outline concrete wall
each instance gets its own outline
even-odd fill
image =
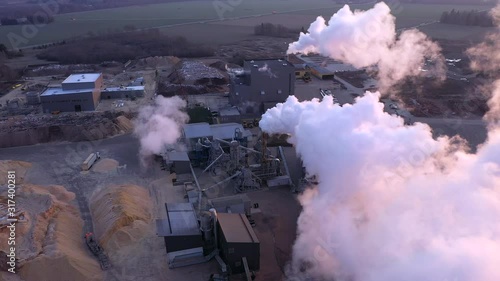
[[[86,92],[69,94],[49,95],[45,96],[41,94],[40,99],[42,104],[43,112],[48,113],[56,111],[67,112],[75,112],[77,106],[80,106],[81,111],[93,111],[97,106],[99,100],[99,96],[100,92],[98,90],[90,91]]]

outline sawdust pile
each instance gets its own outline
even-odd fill
[[[15,171],[16,173],[16,184],[19,184],[23,182],[27,171],[31,166],[32,164],[27,162],[10,160],[0,160],[0,174],[3,175],[7,175],[8,171]],[[7,177],[3,176],[1,177],[0,178],[0,185],[4,185],[7,184]]]
[[[111,255],[124,245],[128,245],[144,236],[145,225],[151,224],[152,218],[152,211],[151,206],[153,205],[148,192],[145,188],[134,185],[114,185],[97,192],[90,201],[90,209],[94,224],[95,233],[101,244]]]
[[[117,125],[122,131],[127,132],[132,132],[134,127],[132,121],[123,115],[116,118],[116,123]]]
[[[28,184],[18,186],[16,198],[16,207],[22,214],[22,220],[16,224],[16,249],[20,267],[19,276],[25,281],[94,281],[103,280],[102,272],[97,262],[86,248],[83,240],[82,231],[83,222],[78,211],[70,202],[75,199],[75,194],[66,190],[63,186],[39,186]],[[9,232],[4,226],[0,231],[0,250],[7,251],[7,240]],[[1,194],[6,195],[5,190]]]
[[[99,160],[93,165],[92,170],[99,173],[106,173],[116,171],[117,168],[119,164],[119,162],[113,159],[108,158],[104,158]]]

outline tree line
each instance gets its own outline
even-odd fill
[[[213,56],[214,50],[210,47],[201,45],[190,42],[183,37],[171,37],[163,35],[158,29],[153,29],[144,31],[134,31],[126,33],[108,34],[98,35],[83,39],[65,42],[65,44],[51,47],[38,54],[36,58],[68,64],[85,63],[100,63],[104,61],[124,61],[153,56],[201,57]]]
[[[20,18],[8,17],[4,17],[0,18],[0,24],[3,25],[13,25],[34,24],[48,24],[54,22],[54,17],[46,14],[43,15],[45,16],[40,16],[30,15],[26,16],[25,19],[21,17]]]
[[[294,38],[298,36],[299,35],[299,31],[288,28],[280,24],[274,25],[276,24],[268,23],[261,23],[260,25],[256,25],[254,28],[254,33],[255,35],[266,36],[284,38],[290,38],[290,37]]]
[[[488,11],[479,11],[475,10],[467,11],[457,11],[454,9],[449,12],[443,12],[441,16],[440,21],[442,23],[460,25],[473,26],[490,27],[494,26],[493,18]]]

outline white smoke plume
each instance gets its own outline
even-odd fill
[[[488,105],[490,109],[484,118],[491,123],[496,123],[500,122],[500,4],[496,8],[492,9],[491,14],[497,26],[495,31],[489,34],[486,38],[484,42],[467,50],[467,54],[471,57],[471,68],[478,71],[481,71],[490,75],[494,79],[498,79],[488,87],[487,86],[485,92],[489,93],[489,100]]]
[[[380,89],[384,90],[389,88],[406,77],[419,75],[421,66],[425,63],[426,57],[434,62],[433,71],[437,77],[442,78],[444,65],[439,46],[428,39],[426,35],[415,29],[404,31],[398,38],[395,26],[395,18],[390,14],[390,9],[384,2],[376,4],[372,9],[365,11],[352,11],[347,4],[335,14],[331,18],[327,23],[323,17],[318,17],[310,26],[306,34],[302,33],[297,41],[290,44],[287,53],[316,53],[351,64],[358,68],[373,66],[378,66],[378,73],[380,81]]]
[[[445,137],[433,140],[431,130],[427,125],[417,123],[413,126],[405,126],[403,119],[385,113],[378,93],[366,93],[365,97],[358,98],[354,105],[335,106],[331,97],[301,103],[294,97],[265,112],[259,126],[268,133],[288,133],[309,174],[317,175],[319,186],[306,191],[300,198],[303,209],[298,221],[298,236],[293,249],[293,259],[289,269],[289,280],[381,281],[394,280],[418,281],[425,280],[495,281],[500,280],[500,181],[500,130],[490,131],[488,142],[482,146],[476,154],[468,154],[460,143]]]
[[[265,65],[259,68],[258,69],[259,72],[266,72],[269,76],[271,78],[277,78],[277,75],[272,72],[270,67],[269,67],[267,63],[265,64],[263,64]]]
[[[144,165],[144,159],[150,156],[164,152],[167,147],[175,144],[181,135],[181,126],[189,121],[189,117],[183,110],[186,106],[186,102],[180,98],[176,96],[170,98],[166,98],[162,96],[157,96],[155,100],[155,104],[143,107],[140,111],[135,123],[134,133],[140,140],[140,157]]]
[[[301,102],[290,96],[286,102],[268,110],[263,116],[259,126],[268,133],[288,133],[308,172],[317,176],[318,186],[308,189],[299,197],[303,210],[298,221],[298,234],[293,250],[293,259],[287,270],[288,281],[319,280],[352,281],[495,281],[500,280],[500,154],[500,124],[492,122],[488,128],[487,140],[473,155],[458,137],[433,139],[431,127],[417,122],[412,126],[405,126],[402,118],[383,112],[384,105],[379,102],[380,93],[368,93],[356,100],[354,105],[338,106],[329,95],[321,101],[316,100]],[[490,115],[500,108],[500,83],[496,81],[490,96]],[[478,52],[485,61],[494,60],[499,48]],[[376,56],[368,47],[366,53]],[[342,56],[351,57],[351,52]]]

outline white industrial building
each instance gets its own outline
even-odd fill
[[[62,82],[61,87],[51,87],[46,89],[40,96],[40,100],[42,104],[43,112],[47,113],[54,112],[68,112],[91,111],[95,110],[99,102],[103,80],[102,73],[88,73],[86,74],[75,74],[71,75]]]

